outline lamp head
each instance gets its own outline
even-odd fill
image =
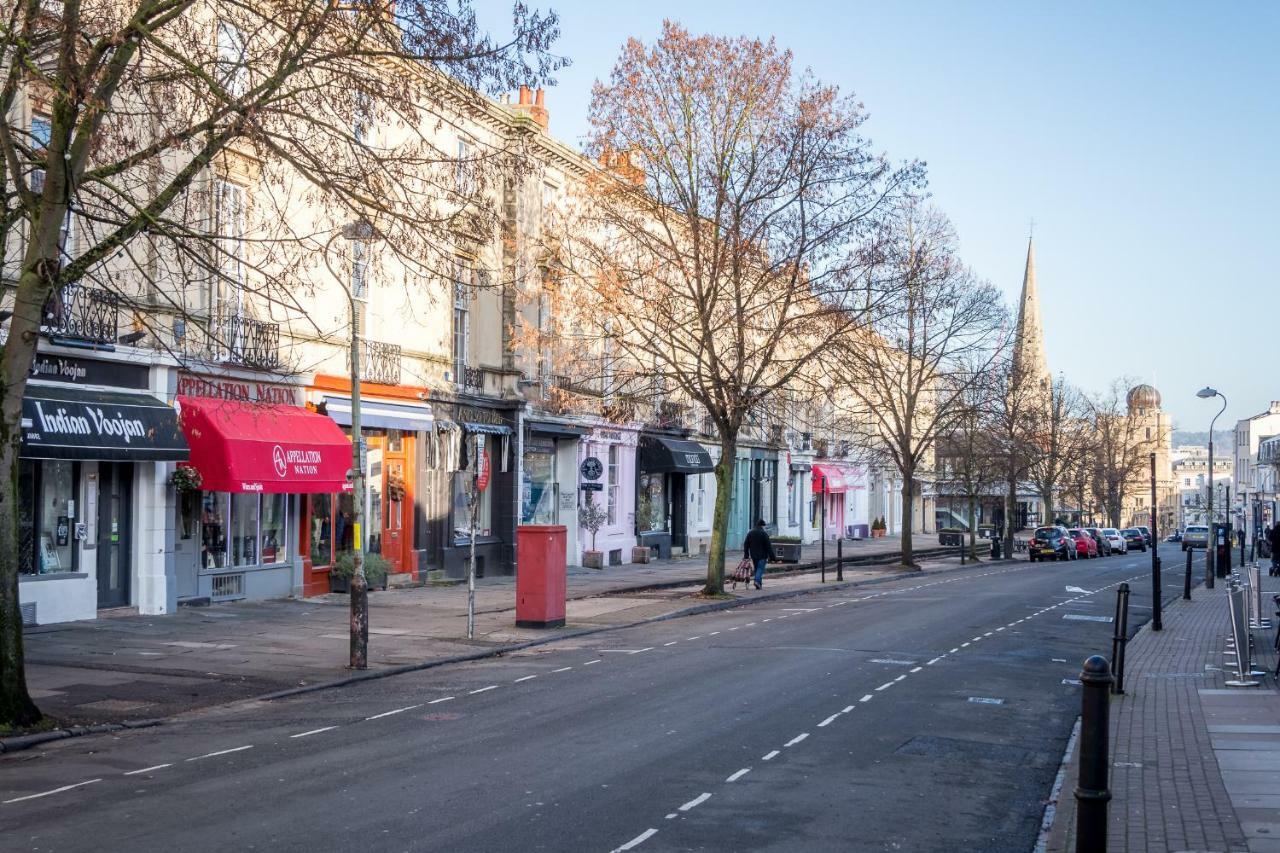
[[[1211,398],[1218,395],[1218,392],[1213,388],[1206,386],[1206,387],[1197,392],[1197,397],[1204,399]]]

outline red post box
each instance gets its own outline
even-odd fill
[[[567,528],[563,525],[519,525],[517,529],[516,626],[524,628],[551,628],[564,626],[566,609],[566,554]]]

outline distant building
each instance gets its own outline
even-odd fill
[[[1272,401],[1266,411],[1238,421],[1235,428],[1232,455],[1235,479],[1233,500],[1236,510],[1232,521],[1245,526],[1247,535],[1252,536],[1257,529],[1264,526],[1260,505],[1265,486],[1271,503],[1275,500],[1273,471],[1270,465],[1259,460],[1260,445],[1267,439],[1280,434],[1280,401]]]

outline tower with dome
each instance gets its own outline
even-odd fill
[[[1164,536],[1175,527],[1177,491],[1174,486],[1171,461],[1173,427],[1170,418],[1161,408],[1162,396],[1154,386],[1145,383],[1136,385],[1129,390],[1126,397],[1127,413],[1134,427],[1130,432],[1133,441],[1142,444],[1143,463],[1126,488],[1122,506],[1121,521],[1127,525],[1143,525],[1156,528],[1159,535]],[[1150,483],[1150,466],[1147,456],[1155,453],[1157,511],[1153,520]]]

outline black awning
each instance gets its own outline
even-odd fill
[[[94,391],[76,388],[28,385],[22,403],[22,440],[20,456],[27,458],[53,458],[57,459],[182,461],[188,458],[188,445],[178,423],[177,410],[147,394]]]
[[[531,433],[561,437],[579,437],[589,434],[589,428],[552,422],[527,421],[528,428]]]
[[[809,473],[812,469],[812,465],[808,463],[798,463],[792,462],[790,465],[790,471],[798,473]]]
[[[712,471],[714,466],[709,453],[702,445],[697,442],[664,436],[652,435],[642,435],[640,439],[638,465],[640,471],[651,472],[696,473]]]

